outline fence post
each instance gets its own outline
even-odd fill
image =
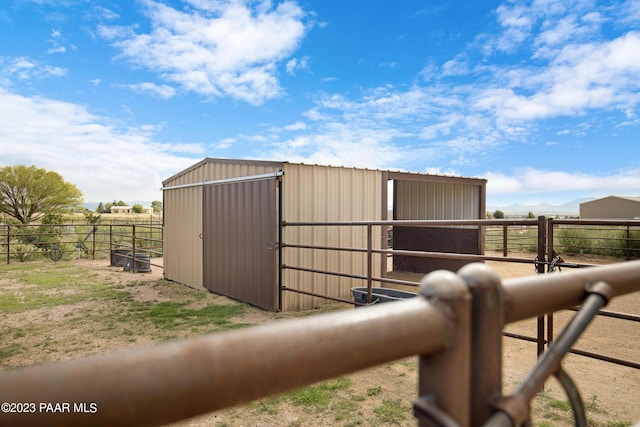
[[[502,243],[503,251],[503,257],[507,257],[508,255],[508,226],[507,224],[503,224],[503,245]]]
[[[626,227],[626,239],[625,250],[626,260],[630,260],[632,259],[631,240],[631,234],[630,227],[628,224]]]
[[[546,241],[547,237],[546,228],[546,221],[545,216],[539,216],[538,219],[537,260],[538,258],[537,273],[541,274],[545,273],[546,259]],[[538,357],[544,352],[545,344],[545,315],[537,316],[537,353]]]
[[[7,250],[6,263],[9,264],[10,262],[10,243],[11,237],[10,233],[11,227],[10,225],[7,225]]]
[[[467,285],[472,297],[471,320],[471,353],[472,357],[471,366],[471,426],[481,426],[491,415],[493,411],[492,404],[498,401],[502,395],[502,332],[504,325],[504,317],[503,294],[500,277],[494,270],[482,263],[472,263],[461,268],[458,273]]]
[[[372,239],[373,241],[372,232],[372,225],[367,223],[367,304],[372,304]]]
[[[134,273],[138,272],[136,270],[136,235],[135,224],[131,224],[132,230],[132,272]]]
[[[461,277],[450,271],[440,270],[428,274],[422,281],[420,293],[445,313],[447,318],[447,341],[445,349],[433,355],[419,357],[419,398],[414,401],[414,414],[418,419],[418,425],[422,427],[457,424],[463,427],[470,425],[471,392],[470,388],[471,380],[471,294]]]
[[[93,226],[92,235],[92,260],[95,260],[95,256],[96,240],[96,235],[98,227],[95,223]],[[111,251],[110,253],[109,251],[109,257],[110,255]]]
[[[547,256],[550,261],[554,259],[554,229],[553,218],[547,218]],[[546,345],[549,346],[554,340],[554,316],[552,312],[547,314],[547,329],[546,333],[547,339]],[[547,266],[547,273],[549,269]]]

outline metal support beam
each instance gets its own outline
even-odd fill
[[[423,280],[421,286],[421,294],[439,307],[444,313],[448,313],[446,349],[431,355],[422,354],[419,359],[419,397],[414,403],[414,412],[420,427],[432,427],[446,425],[455,425],[468,426],[471,418],[471,393],[469,385],[471,381],[471,294],[461,277],[452,272],[440,270],[428,274]]]
[[[503,295],[500,277],[495,271],[484,264],[474,263],[461,268],[458,273],[470,290],[472,297],[471,350],[473,361],[471,365],[471,426],[482,426],[482,421],[488,419],[494,409],[491,404],[499,399],[502,395],[502,332],[504,324]]]

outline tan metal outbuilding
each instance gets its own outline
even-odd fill
[[[350,274],[366,275],[367,263],[363,253],[295,250],[281,247],[281,242],[318,246],[367,247],[367,227],[282,227],[283,222],[375,221],[388,219],[389,182],[393,181],[393,210],[395,219],[480,219],[485,217],[486,180],[482,179],[280,162],[207,158],[163,181],[164,231],[164,277],[196,288],[203,288],[270,310],[307,309],[323,302],[319,298],[299,293],[281,291],[285,286],[316,294],[349,297],[352,284],[349,278],[320,275],[284,268],[283,265],[293,265],[311,269],[346,272]],[[387,248],[387,237],[381,227],[374,227],[373,249]],[[386,271],[386,257],[380,256],[374,259],[373,271]]]
[[[640,218],[640,197],[607,196],[607,197],[597,199],[586,202],[580,203],[580,219],[636,219]]]

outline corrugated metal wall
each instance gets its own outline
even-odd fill
[[[581,219],[629,219],[640,218],[640,198],[628,198],[613,196],[609,196],[603,198],[581,203],[579,215]]]
[[[201,235],[202,231],[202,187],[197,186],[164,191],[164,231],[163,235],[164,277],[169,280],[176,281],[196,288],[203,289],[203,256]]]
[[[458,183],[411,181],[396,180],[394,187],[395,219],[404,220],[444,220],[467,219],[480,219],[483,202],[482,186],[475,184],[466,184]]]
[[[273,179],[239,182],[204,186],[204,216],[205,220],[203,240],[204,260],[204,286],[211,291],[270,310],[275,311],[279,310],[277,274],[277,180]]]
[[[423,177],[423,180],[404,180],[400,178],[394,181],[394,219],[403,220],[449,220],[480,219],[484,217],[485,204],[484,200],[485,180],[435,177],[430,182],[428,177]],[[393,249],[474,254],[483,254],[483,232],[481,228],[465,226],[435,228],[419,228],[395,226],[393,230]],[[393,256],[393,270],[427,273],[439,269],[447,269],[455,272],[469,261],[461,260],[442,260],[435,258],[422,258]]]
[[[286,164],[284,168],[285,173],[282,185],[283,221],[293,222],[302,221],[343,221],[380,220],[382,212],[382,171],[294,164]],[[367,271],[366,255],[359,253],[287,248],[283,248],[283,263],[287,265],[353,274],[366,275]],[[367,248],[367,227],[284,227],[283,241],[297,244]],[[367,285],[361,281],[325,275],[302,272],[285,269],[283,273],[283,285],[313,293],[350,298],[350,287]],[[302,309],[324,304],[326,300],[290,292],[283,292],[283,310]],[[380,248],[381,237],[380,227],[374,227],[373,248]],[[373,274],[377,276],[380,270],[380,256],[374,257]]]
[[[184,188],[170,189],[164,191],[164,277],[197,288],[203,288],[203,250],[200,236],[203,231],[203,191],[202,186]],[[216,180],[275,172],[281,169],[282,162],[247,161],[206,158],[187,169],[163,181],[163,187],[190,184]]]

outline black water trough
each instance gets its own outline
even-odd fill
[[[369,304],[374,304],[394,301],[412,298],[418,295],[417,293],[388,288],[373,287],[372,290],[372,302]],[[368,288],[366,287],[355,287],[351,289],[356,307],[360,304],[367,304]]]
[[[140,253],[136,253],[135,258],[135,272],[144,273],[151,272],[150,258],[149,254]],[[126,260],[124,267],[124,271],[133,271],[133,253],[127,253],[128,258]]]
[[[127,259],[127,255],[131,253],[131,247],[125,247],[123,248],[119,248],[111,250],[110,264],[111,266],[124,267],[126,263]]]

